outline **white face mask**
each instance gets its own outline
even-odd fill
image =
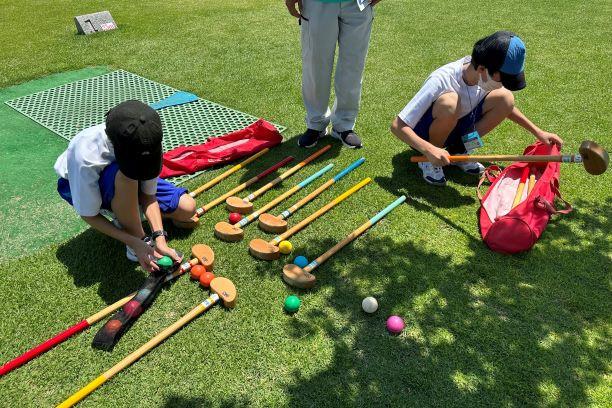
[[[487,77],[488,77],[487,81],[483,81],[481,76],[479,79],[478,86],[483,89],[484,92],[488,93],[492,91],[500,88],[503,86],[501,82],[498,82],[492,79],[492,77],[486,73]]]

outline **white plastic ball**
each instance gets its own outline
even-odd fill
[[[362,302],[362,309],[367,313],[375,313],[378,308],[378,304],[377,300],[373,297],[369,296],[369,297],[364,298]]]

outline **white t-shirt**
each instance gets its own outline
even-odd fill
[[[69,183],[74,207],[77,213],[82,216],[94,216],[98,214],[102,204],[102,197],[98,183],[101,173],[107,166],[115,161],[114,149],[112,143],[105,132],[105,124],[101,124],[83,130],[76,135],[70,142],[66,151],[61,154],[56,161],[54,168],[58,176],[67,179]],[[150,195],[155,195],[157,188],[157,178],[149,180],[139,182],[141,192]]]
[[[458,94],[461,102],[460,113],[460,118],[470,113],[487,94],[484,90],[477,85],[469,86],[463,81],[463,65],[471,62],[471,56],[467,56],[459,60],[452,62],[441,67],[432,72],[416,95],[410,101],[399,114],[399,118],[412,128],[414,128],[421,118],[437,99],[437,98],[446,93],[453,92]]]

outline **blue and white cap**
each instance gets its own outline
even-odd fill
[[[504,87],[510,90],[514,91],[522,89],[526,87],[526,82],[524,72],[526,49],[524,44],[518,36],[505,36],[499,39],[507,44],[503,63],[499,70],[501,75],[501,81]]]

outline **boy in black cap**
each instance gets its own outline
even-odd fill
[[[154,261],[163,255],[168,255],[176,261],[180,261],[175,251],[168,247],[162,221],[162,216],[186,223],[195,212],[195,201],[187,193],[186,189],[177,187],[158,177],[162,167],[162,127],[160,117],[156,111],[139,101],[129,100],[118,105],[107,113],[105,123],[81,131],[71,141],[67,149],[57,160],[54,167],[59,176],[58,189],[59,195],[72,205],[83,220],[97,230],[126,244],[126,256],[133,261],[138,261],[145,270],[150,271],[158,269]],[[143,210],[153,233],[149,238],[143,230],[140,214],[139,204]],[[111,223],[100,213],[104,210],[112,211],[117,218]]]
[[[441,166],[450,165],[449,154],[465,154],[482,143],[480,139],[507,118],[523,127],[543,143],[562,145],[563,141],[558,135],[544,131],[531,122],[514,104],[514,97],[511,91],[523,89],[526,85],[524,73],[525,47],[518,35],[508,31],[499,31],[476,42],[471,55],[438,68],[427,79],[422,87],[391,124],[391,132],[404,142],[425,155],[430,162],[419,163],[425,181],[433,185],[445,185],[446,180]],[[463,162],[451,164],[459,167],[467,173],[480,174],[485,169],[480,163]]]

